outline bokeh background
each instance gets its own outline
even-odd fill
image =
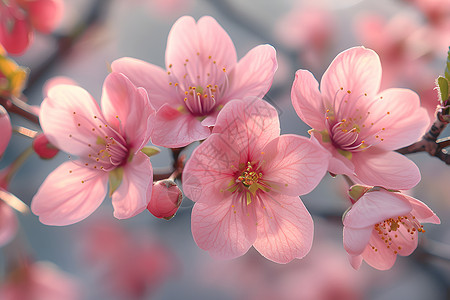
[[[419,248],[408,258],[399,257],[391,271],[377,271],[364,263],[358,272],[351,268],[342,245],[342,214],[347,208],[346,185],[342,178],[326,176],[313,192],[301,197],[315,221],[315,237],[312,251],[306,258],[284,265],[278,265],[265,259],[252,249],[245,256],[229,261],[216,261],[195,245],[190,230],[190,213],[193,203],[185,198],[176,216],[170,221],[156,219],[147,210],[132,219],[119,221],[113,218],[111,201],[107,198],[99,209],[84,221],[65,227],[54,227],[41,224],[35,215],[18,215],[21,229],[16,238],[8,245],[0,249],[0,275],[4,280],[14,262],[25,259],[50,262],[53,268],[58,268],[57,278],[65,278],[67,287],[82,299],[303,299],[309,300],[356,299],[450,299],[450,167],[425,153],[408,155],[420,168],[423,180],[410,193],[430,206],[441,219],[442,225],[425,225],[426,233],[421,235]],[[65,10],[63,21],[52,35],[36,35],[34,42],[25,55],[13,58],[21,65],[30,68],[29,83],[24,93],[31,105],[39,105],[43,98],[42,89],[47,80],[56,76],[69,76],[99,100],[103,82],[108,73],[108,64],[118,58],[126,56],[138,58],[163,67],[167,35],[173,23],[182,15],[190,15],[197,19],[204,15],[213,16],[231,36],[240,59],[255,45],[270,43],[277,49],[279,67],[272,88],[265,98],[279,110],[282,133],[293,133],[306,136],[308,128],[297,116],[290,102],[290,92],[296,69],[310,69],[319,80],[331,61],[340,51],[361,44],[378,52],[384,68],[383,87],[407,87],[419,93],[424,106],[428,107],[432,117],[437,104],[437,92],[433,90],[435,77],[443,73],[450,39],[450,0],[244,0],[64,0]],[[56,166],[67,159],[67,155],[61,152],[55,159],[44,161],[34,155],[25,164],[10,184],[10,191],[28,204],[44,179]],[[0,167],[6,166],[31,143],[24,136],[14,135],[2,161]],[[155,170],[172,165],[170,152],[164,148],[160,154],[151,158]],[[37,129],[34,125],[16,116],[12,116],[12,124]],[[442,136],[450,135],[448,128]],[[187,155],[196,144],[186,150]],[[55,279],[53,285],[61,284]]]

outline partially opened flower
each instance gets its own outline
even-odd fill
[[[33,39],[34,29],[46,34],[50,33],[56,26],[62,18],[64,6],[62,0],[10,0],[0,2],[0,43],[4,46],[8,53],[17,55],[23,53],[29,46]]]
[[[311,133],[333,156],[328,169],[332,174],[346,174],[353,177],[358,182],[374,186],[389,186],[396,189],[410,189],[420,181],[420,172],[416,165],[406,157],[393,151],[416,142],[428,128],[429,120],[426,109],[420,107],[419,97],[411,90],[397,88],[379,91],[381,79],[381,65],[376,52],[362,47],[355,47],[340,53],[331,64],[322,77],[320,91],[316,80],[310,72],[303,70],[297,71],[291,94],[294,108],[301,119],[313,129]]]
[[[406,256],[410,255],[417,247],[419,233],[425,232],[422,223],[430,223],[439,224],[440,220],[429,207],[420,201],[412,197],[399,192],[395,192],[380,188],[366,187],[365,192],[357,201],[346,214],[343,220],[344,227],[343,234],[344,247],[348,253],[352,265],[355,269],[359,268],[363,259],[374,268],[381,270],[386,270],[391,268],[395,262],[397,255]]]
[[[304,137],[293,135],[280,135],[280,127],[277,112],[270,104],[258,99],[232,100],[223,108],[218,117],[212,135],[195,150],[187,163],[183,172],[183,188],[186,196],[196,202],[193,209],[191,221],[193,237],[199,247],[210,252],[213,257],[222,258],[233,258],[243,255],[252,245],[266,258],[279,263],[286,263],[295,258],[302,258],[308,253],[312,245],[313,231],[313,220],[298,196],[308,193],[316,186],[325,174],[330,155],[316,143]]]
[[[31,206],[33,212],[38,215],[42,223],[50,225],[65,225],[77,222],[87,217],[99,206],[105,197],[109,181],[109,191],[114,208],[114,216],[119,219],[131,217],[145,210],[151,195],[153,170],[149,159],[141,150],[149,140],[151,117],[154,113],[145,90],[134,86],[122,73],[111,73],[106,79],[103,87],[102,110],[88,92],[76,85],[56,85],[49,90],[47,98],[42,102],[40,118],[41,125],[48,140],[58,148],[70,154],[76,155],[79,159],[66,162],[61,165],[48,176],[34,197]]]
[[[122,58],[112,62],[112,70],[124,73],[135,85],[145,87],[152,103],[157,110],[152,142],[157,145],[168,147],[183,147],[194,141],[203,140],[211,134],[210,126],[214,126],[217,115],[223,106],[231,100],[248,96],[263,97],[270,87],[277,66],[275,49],[269,45],[261,45],[252,49],[238,63],[234,46],[229,36],[213,18],[208,16],[202,18],[196,23],[192,17],[184,16],[177,20],[169,33],[166,51],[166,71],[159,67],[136,59],[128,58]]]

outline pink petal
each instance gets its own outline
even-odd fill
[[[143,152],[137,152],[134,156],[131,162],[126,164],[124,167],[123,181],[119,187],[112,195],[112,202],[114,209],[114,216],[119,219],[126,219],[134,216],[145,210],[150,200],[153,181],[153,169],[149,158]]]
[[[248,52],[237,64],[232,70],[229,76],[230,84],[227,94],[223,97],[228,100],[235,99],[242,99],[245,97],[250,96],[263,97],[269,89],[272,83],[275,72],[278,66],[276,56],[276,51],[271,45],[259,45]]]
[[[315,129],[320,131],[325,129],[325,109],[320,92],[318,87],[319,85],[313,74],[306,70],[298,70],[295,75],[295,79],[292,87],[291,94],[292,103],[297,114],[306,124]]]
[[[142,88],[136,88],[127,77],[120,73],[112,72],[106,79],[103,86],[103,92],[101,101],[103,114],[108,123],[126,139],[127,143],[137,151],[147,144],[150,138],[150,128],[149,119],[151,115],[155,113],[154,108],[150,105],[146,91]]]
[[[371,129],[374,135],[378,135],[380,139],[384,139],[375,146],[385,150],[393,150],[410,145],[418,140],[425,132],[428,128],[429,124],[429,118],[426,109],[421,107],[419,98],[417,94],[411,90],[398,88],[396,89],[389,89],[382,92],[377,96],[383,98],[378,100],[370,109],[370,115],[366,122],[368,124],[375,122]]]
[[[375,234],[372,234],[368,245],[362,254],[362,256],[367,263],[371,266],[379,270],[387,270],[391,268],[394,264],[397,256],[392,250],[387,248],[384,242]],[[373,249],[372,250],[372,246],[378,250]]]
[[[196,203],[192,211],[191,224],[191,228],[194,239],[198,246],[204,250],[208,251],[212,257],[223,259],[229,259],[241,256],[246,253],[256,239],[256,222],[255,213],[251,206],[247,206],[237,201],[233,201],[230,197],[214,205],[207,203]]]
[[[363,258],[362,255],[352,256],[353,255],[348,255],[349,261],[351,265],[355,270],[359,270],[360,267],[362,263]]]
[[[52,87],[63,84],[76,86],[79,84],[72,79],[68,77],[62,76],[55,76],[57,77],[53,77],[46,81],[42,90],[43,90],[43,95],[45,99],[48,95],[48,93]]]
[[[114,61],[111,65],[112,71],[122,73],[127,76],[136,87],[143,87],[147,91],[151,104],[157,109],[158,109],[165,104],[170,104],[175,107],[180,104],[179,101],[179,97],[176,92],[175,88],[169,85],[170,79],[165,70],[157,66],[134,58],[124,57]]]
[[[266,163],[262,165],[263,179],[269,183],[273,189],[279,193],[291,196],[296,196],[306,194],[312,191],[318,184],[326,173],[329,160],[331,155],[318,144],[304,137],[293,135],[282,135],[268,143],[263,150],[264,154],[263,159]]]
[[[421,177],[419,169],[413,162],[403,155],[395,152],[383,152],[373,149],[369,149],[365,151],[353,154],[352,162],[354,163],[355,167],[356,178],[354,178],[357,182],[372,186],[380,186],[391,189],[405,190],[410,189],[419,183]]]
[[[12,128],[8,112],[6,110],[3,106],[0,105],[0,157],[2,156],[9,143],[12,133]]]
[[[212,133],[219,133],[223,134],[225,139],[229,141],[233,141],[234,145],[239,145],[237,150],[242,151],[241,154],[242,161],[251,161],[259,157],[264,146],[269,142],[280,135],[280,126],[277,112],[274,107],[259,98],[248,97],[243,100],[234,100],[225,105],[219,114],[214,128]]]
[[[323,142],[321,134],[316,131],[311,131],[311,140],[315,141],[318,143],[332,155],[329,161],[328,171],[333,174],[344,174],[349,176],[354,175],[354,165],[351,160],[345,157],[340,153],[336,149],[331,142]]]
[[[64,9],[64,3],[60,0],[32,0],[27,2],[27,9],[32,26],[37,30],[47,34],[51,32],[58,24],[63,17]]]
[[[99,125],[103,123],[99,120],[102,116],[97,103],[88,92],[80,87],[71,85],[58,85],[51,88],[48,92],[48,97],[44,99],[41,105],[40,118],[40,123],[46,136],[51,143],[61,150],[82,157],[87,156],[91,149],[88,144],[96,145],[98,135],[96,131]]]
[[[14,213],[11,207],[4,203],[0,198],[0,247],[1,247],[8,243],[12,240],[16,233],[18,228],[18,223],[17,218]]]
[[[275,200],[265,194],[266,197],[260,197],[261,205],[257,212],[258,219],[257,228],[257,237],[254,246],[262,255],[268,259],[278,263],[287,263],[296,258],[303,258],[310,250],[312,245],[314,228],[313,221],[309,213],[299,197],[293,197],[279,194],[275,194]]]
[[[202,125],[198,119],[192,115],[187,113],[183,113],[175,109],[168,105],[163,105],[158,111],[154,120],[154,126],[152,136],[152,143],[156,145],[171,148],[183,147],[195,141],[206,139],[211,133],[210,129]]]
[[[356,97],[366,93],[369,97],[375,95],[378,91],[380,86],[382,73],[380,60],[377,54],[372,50],[361,47],[354,47],[340,53],[333,61],[323,75],[321,82],[321,90],[325,103],[332,104],[334,100],[337,91],[342,87],[345,91],[349,90]],[[336,108],[339,107],[339,102],[336,102]],[[337,101],[343,100],[340,97]]]
[[[213,134],[195,149],[185,166],[182,177],[183,185],[183,190],[186,196],[193,201],[214,203],[222,201],[229,196],[229,192],[224,192],[229,186],[230,181],[234,181],[234,174],[235,170],[232,166],[239,166],[240,160],[240,149],[235,149],[236,146],[231,142],[225,139],[223,135],[217,134]]]
[[[399,255],[406,256],[410,255],[417,248],[418,242],[418,231],[416,231],[412,234],[408,232],[406,226],[400,226],[395,232],[395,236],[396,237],[392,238],[392,234],[391,232],[392,243],[390,246],[391,251],[397,251]]]
[[[191,16],[183,16],[176,21],[169,33],[166,50],[166,68],[172,72],[175,77],[181,80],[186,73],[192,78],[205,77],[203,73],[199,73],[207,66],[211,66],[210,61],[217,61],[214,65],[218,68],[216,71],[222,72],[222,68],[231,69],[236,63],[237,59],[234,45],[227,33],[217,22],[214,18],[207,16],[202,17],[197,24]]]
[[[352,228],[344,225],[343,234],[343,242],[345,250],[352,256],[360,255],[364,250],[368,244],[370,238],[373,230],[373,225],[368,227],[358,228]]]
[[[5,5],[0,5],[0,14],[2,14],[2,19],[0,25],[0,43],[5,49],[9,53],[15,55],[19,55],[26,51],[33,38],[33,34],[32,29],[29,23],[27,22],[26,17],[20,8],[16,7],[10,8]],[[15,3],[12,4],[15,6]]]
[[[410,196],[403,194],[402,195],[405,199],[409,201],[412,206],[413,210],[412,208],[411,214],[417,218],[420,222],[427,223],[440,224],[440,220],[438,216],[424,203]]]
[[[61,226],[68,225],[78,222],[86,218],[99,207],[105,197],[107,190],[108,173],[80,166],[72,161],[69,161],[62,164],[51,173],[45,180],[34,197],[31,204],[31,208],[34,214],[38,216],[40,221],[44,224]]]
[[[375,224],[383,221],[391,217],[403,216],[410,212],[412,208],[409,202],[397,193],[394,193],[383,190],[367,192],[354,204],[350,211],[347,212],[343,221],[344,226],[347,226],[353,228],[363,228],[375,225]]]

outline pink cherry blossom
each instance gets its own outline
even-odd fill
[[[134,58],[122,58],[112,63],[112,70],[126,74],[135,85],[144,87],[148,92],[151,102],[157,110],[152,142],[157,145],[168,147],[183,147],[194,141],[206,139],[211,133],[210,126],[214,126],[217,115],[223,106],[232,99],[241,99],[247,96],[253,96],[262,97],[270,88],[277,65],[275,49],[269,45],[261,45],[251,49],[238,63],[235,48],[231,39],[214,18],[207,16],[203,17],[196,23],[192,17],[184,16],[177,20],[169,33],[166,51],[166,71],[159,67]]]
[[[312,74],[305,70],[298,70],[293,84],[291,96],[293,105],[300,118],[313,129],[310,133],[333,155],[328,169],[331,173],[352,175],[356,181],[375,186],[389,186],[396,189],[410,189],[420,181],[420,171],[414,163],[402,155],[391,151],[411,144],[418,140],[428,127],[429,121],[426,109],[420,107],[419,97],[411,90],[396,88],[379,91],[381,79],[381,65],[376,52],[362,47],[355,47],[340,53],[331,64],[322,77],[320,91],[316,80]]]
[[[126,230],[119,221],[103,218],[88,222],[80,233],[80,241],[82,245],[82,252],[86,259],[86,263],[92,268],[97,268],[101,270],[99,283],[103,288],[113,293],[119,299],[146,299],[168,280],[179,271],[179,262],[173,251],[155,237],[149,237],[149,231],[139,232],[135,235],[136,231],[132,232]]]
[[[439,224],[440,220],[429,207],[420,201],[414,198],[399,192],[391,192],[382,188],[376,188],[364,194],[352,207],[347,213],[343,219],[344,229],[344,247],[348,253],[352,265],[355,269],[359,268],[363,259],[370,265],[375,268],[381,270],[386,270],[391,268],[395,262],[397,255],[408,256],[416,249],[418,241],[418,234],[425,232],[421,223],[428,223]]]
[[[152,186],[152,166],[147,156],[139,150],[149,141],[151,118],[154,112],[148,100],[146,91],[142,88],[136,88],[122,73],[112,73],[107,77],[103,86],[102,111],[87,91],[75,85],[57,85],[51,88],[41,107],[40,122],[46,136],[51,143],[60,149],[79,158],[62,164],[48,176],[34,197],[31,206],[33,212],[38,215],[42,223],[50,225],[65,225],[75,223],[89,216],[101,203],[106,195],[108,178],[115,217],[120,219],[132,217],[146,209],[151,194]]]
[[[277,112],[271,105],[257,98],[242,100],[234,100],[228,103],[219,114],[212,135],[195,150],[187,163],[183,172],[183,188],[186,196],[196,202],[193,208],[191,222],[193,237],[199,247],[210,252],[213,257],[222,258],[233,258],[243,255],[252,245],[266,258],[279,263],[286,263],[295,258],[302,258],[308,253],[311,247],[313,235],[313,224],[311,216],[298,196],[308,193],[316,186],[325,174],[330,155],[316,143],[304,137],[293,135],[280,135],[280,127]]]
[[[24,264],[15,269],[11,276],[6,278],[0,286],[0,299],[9,300],[58,300],[62,299],[69,300],[75,300],[82,299],[81,294],[81,286],[77,279],[63,271],[53,264],[49,262],[35,262],[31,263],[25,262]]]
[[[5,48],[7,52],[17,55],[23,53],[29,46],[33,39],[33,28],[45,34],[50,33],[56,26],[62,18],[64,6],[62,0],[10,0],[0,2],[0,42]]]
[[[176,183],[172,180],[162,180],[154,183],[153,185],[152,196],[147,208],[155,217],[159,218],[163,218],[169,220],[174,216],[182,202],[182,193]]]

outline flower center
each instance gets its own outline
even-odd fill
[[[247,164],[240,164],[240,168],[237,171],[235,177],[229,182],[227,190],[233,193],[239,193],[248,205],[251,203],[256,196],[257,191],[260,190],[264,192],[271,192],[271,186],[266,182],[262,179],[263,175],[259,170],[259,166],[256,166],[250,162],[247,162]],[[232,169],[236,169],[233,165]]]
[[[386,129],[380,123],[381,120],[390,115],[390,111],[374,120],[369,109],[384,97],[381,96],[373,101],[368,101],[366,93],[355,95],[349,90],[345,91],[341,86],[337,91],[333,100],[329,105],[330,108],[326,110],[325,115],[327,132],[328,132],[330,140],[336,148],[340,149],[340,153],[349,158],[352,152],[356,152],[363,151],[383,141],[383,136]]]
[[[399,216],[396,218],[391,218],[387,219],[380,223],[374,224],[374,229],[378,236],[384,243],[387,249],[390,249],[394,254],[403,249],[401,245],[410,240],[415,240],[417,232],[425,232],[422,225],[417,220],[415,216],[409,214],[405,216]],[[376,252],[379,250],[374,246],[371,248]],[[407,230],[401,230],[402,227]]]
[[[205,56],[198,53],[191,63],[190,59],[186,59],[183,65],[184,69],[179,67],[175,69],[173,64],[169,64],[169,69],[167,73],[170,79],[169,85],[175,88],[178,95],[183,100],[183,104],[178,108],[181,110],[186,110],[193,115],[199,117],[206,116],[216,109],[221,109],[218,103],[228,87],[228,77],[226,67],[220,67],[214,59],[210,56]]]

